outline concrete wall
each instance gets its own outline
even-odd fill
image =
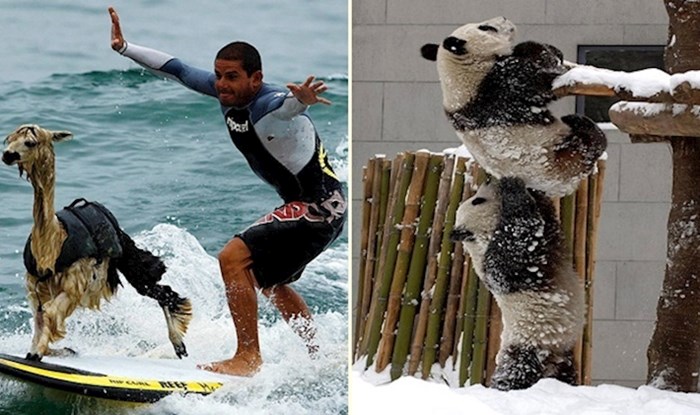
[[[518,40],[534,40],[553,44],[562,50],[567,60],[576,61],[577,45],[662,45],[666,43],[667,17],[661,0],[493,0],[488,2],[476,0],[352,0],[352,136],[353,280],[357,278],[359,234],[362,187],[362,167],[372,154],[382,153],[391,159],[399,151],[423,149],[438,151],[459,145],[456,135],[446,121],[441,108],[441,95],[434,63],[421,59],[419,49],[425,43],[437,43],[458,26],[502,15],[514,21],[518,27]],[[593,379],[595,383],[613,383],[630,386],[642,385],[646,376],[646,350],[654,324],[656,303],[664,272],[667,216],[670,207],[671,173],[670,146],[663,144],[630,144],[629,137],[608,126],[609,149],[595,282]],[[574,112],[574,100],[568,97],[552,107],[558,116]]]

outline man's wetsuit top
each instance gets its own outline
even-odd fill
[[[232,141],[245,157],[251,168],[261,179],[273,186],[285,202],[297,201],[314,202],[324,200],[336,191],[342,192],[342,186],[329,164],[326,151],[306,110],[307,106],[294,97],[288,90],[263,83],[261,89],[247,106],[240,108],[221,106]],[[175,80],[195,91],[214,97],[218,96],[215,86],[216,75],[209,71],[192,67],[165,53],[130,43],[124,46],[120,52],[152,72]]]

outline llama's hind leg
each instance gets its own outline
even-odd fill
[[[168,335],[178,358],[181,358],[188,355],[184,341],[184,337],[192,317],[192,307],[189,299],[180,299],[182,300],[179,304],[172,308],[168,306],[162,307],[165,317],[168,329]]]
[[[137,291],[141,294],[157,300],[163,311],[168,329],[168,336],[175,350],[176,355],[180,358],[187,355],[186,347],[183,340],[192,317],[192,306],[189,299],[180,297],[179,294],[166,285],[156,284],[150,287],[137,287]]]
[[[120,240],[123,251],[122,257],[117,260],[115,264],[118,269],[139,294],[155,299],[162,308],[165,316],[169,334],[169,338],[174,347],[177,357],[187,356],[187,352],[184,344],[183,339],[192,316],[192,308],[191,303],[187,298],[183,298],[168,286],[157,284],[167,269],[160,258],[148,251],[137,247],[132,239],[125,232],[120,232]]]
[[[186,349],[184,342],[184,335],[185,335],[192,317],[192,306],[189,299],[181,297],[167,285],[160,285],[156,284],[151,290],[153,295],[148,295],[158,300],[159,304],[162,308],[168,329],[168,336],[175,350],[177,357],[181,358],[188,355]]]

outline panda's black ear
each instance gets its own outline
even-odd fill
[[[426,44],[421,47],[421,53],[422,57],[426,59],[431,61],[435,61],[437,60],[437,56],[439,45],[435,44]]]

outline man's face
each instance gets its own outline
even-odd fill
[[[249,76],[243,68],[241,61],[217,59],[214,66],[216,78],[215,87],[218,94],[218,99],[222,105],[230,107],[243,107],[249,103],[260,88],[262,81],[262,71],[257,71]]]

